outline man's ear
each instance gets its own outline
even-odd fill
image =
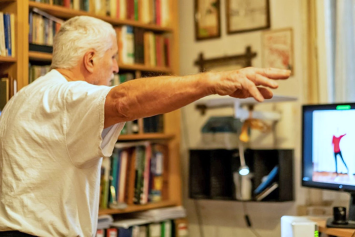
[[[86,52],[83,58],[84,67],[87,68],[85,69],[91,73],[93,73],[95,64],[96,62],[95,63],[95,58],[96,54],[94,50],[90,50]]]

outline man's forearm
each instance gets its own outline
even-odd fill
[[[119,122],[130,121],[142,117],[147,117],[157,114],[166,113],[182,107],[198,99],[211,94],[226,95],[237,98],[244,98],[253,97],[259,102],[272,98],[273,94],[269,88],[276,89],[279,85],[273,80],[286,79],[290,76],[290,71],[286,70],[267,68],[269,69],[262,69],[250,67],[238,70],[223,72],[212,72],[182,77],[159,77],[133,80],[113,88],[106,97],[105,106],[105,128]]]
[[[206,73],[205,74],[201,74],[182,77],[172,77],[168,76],[164,77],[156,77],[129,81],[113,88],[112,93],[113,98],[117,112],[117,116],[118,122],[128,121],[143,117],[147,117],[172,111],[182,107],[198,99],[213,93],[213,91],[209,86],[209,78],[212,74]]]

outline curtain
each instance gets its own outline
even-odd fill
[[[355,0],[330,0],[330,4],[327,4],[329,15],[331,19],[328,23],[327,27],[330,31],[329,37],[326,37],[327,43],[326,42],[329,58],[328,63],[330,75],[328,73],[328,90],[329,102],[355,102]]]

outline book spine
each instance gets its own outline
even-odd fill
[[[156,23],[157,25],[161,25],[161,0],[156,0],[156,6],[155,4],[156,10],[155,8],[156,19]]]
[[[13,56],[14,58],[15,54],[16,47],[15,40],[15,16],[16,15],[12,14],[10,16],[10,27],[11,31],[10,29],[11,35],[11,56]]]
[[[0,55],[5,56],[6,56],[6,51],[5,36],[4,19],[3,13],[1,11],[0,14]]]
[[[135,51],[134,44],[134,38],[133,27],[131,26],[127,26],[126,40],[128,41],[126,43],[127,47],[127,63],[132,64],[134,64],[134,55]]]
[[[120,2],[120,10],[119,19],[123,20],[127,19],[127,1],[125,0],[119,0]]]
[[[4,28],[5,42],[6,52],[6,56],[10,56],[11,55],[10,52],[10,38],[9,29],[10,31],[9,26],[9,22],[8,22],[9,20],[7,16],[9,15],[5,13],[4,13],[3,17],[4,23]]]
[[[134,0],[134,20],[137,21],[139,20],[139,4],[138,0]]]
[[[136,27],[134,29],[134,49],[135,47],[134,56],[134,61],[135,63],[139,63],[139,35],[140,29]]]
[[[67,8],[71,8],[70,7],[71,3],[70,5],[71,1],[69,0],[63,0],[63,6]]]

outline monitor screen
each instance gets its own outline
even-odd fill
[[[302,168],[302,185],[310,187],[355,192],[355,103],[349,104],[307,105],[303,106],[303,124],[302,145],[303,149]]]

